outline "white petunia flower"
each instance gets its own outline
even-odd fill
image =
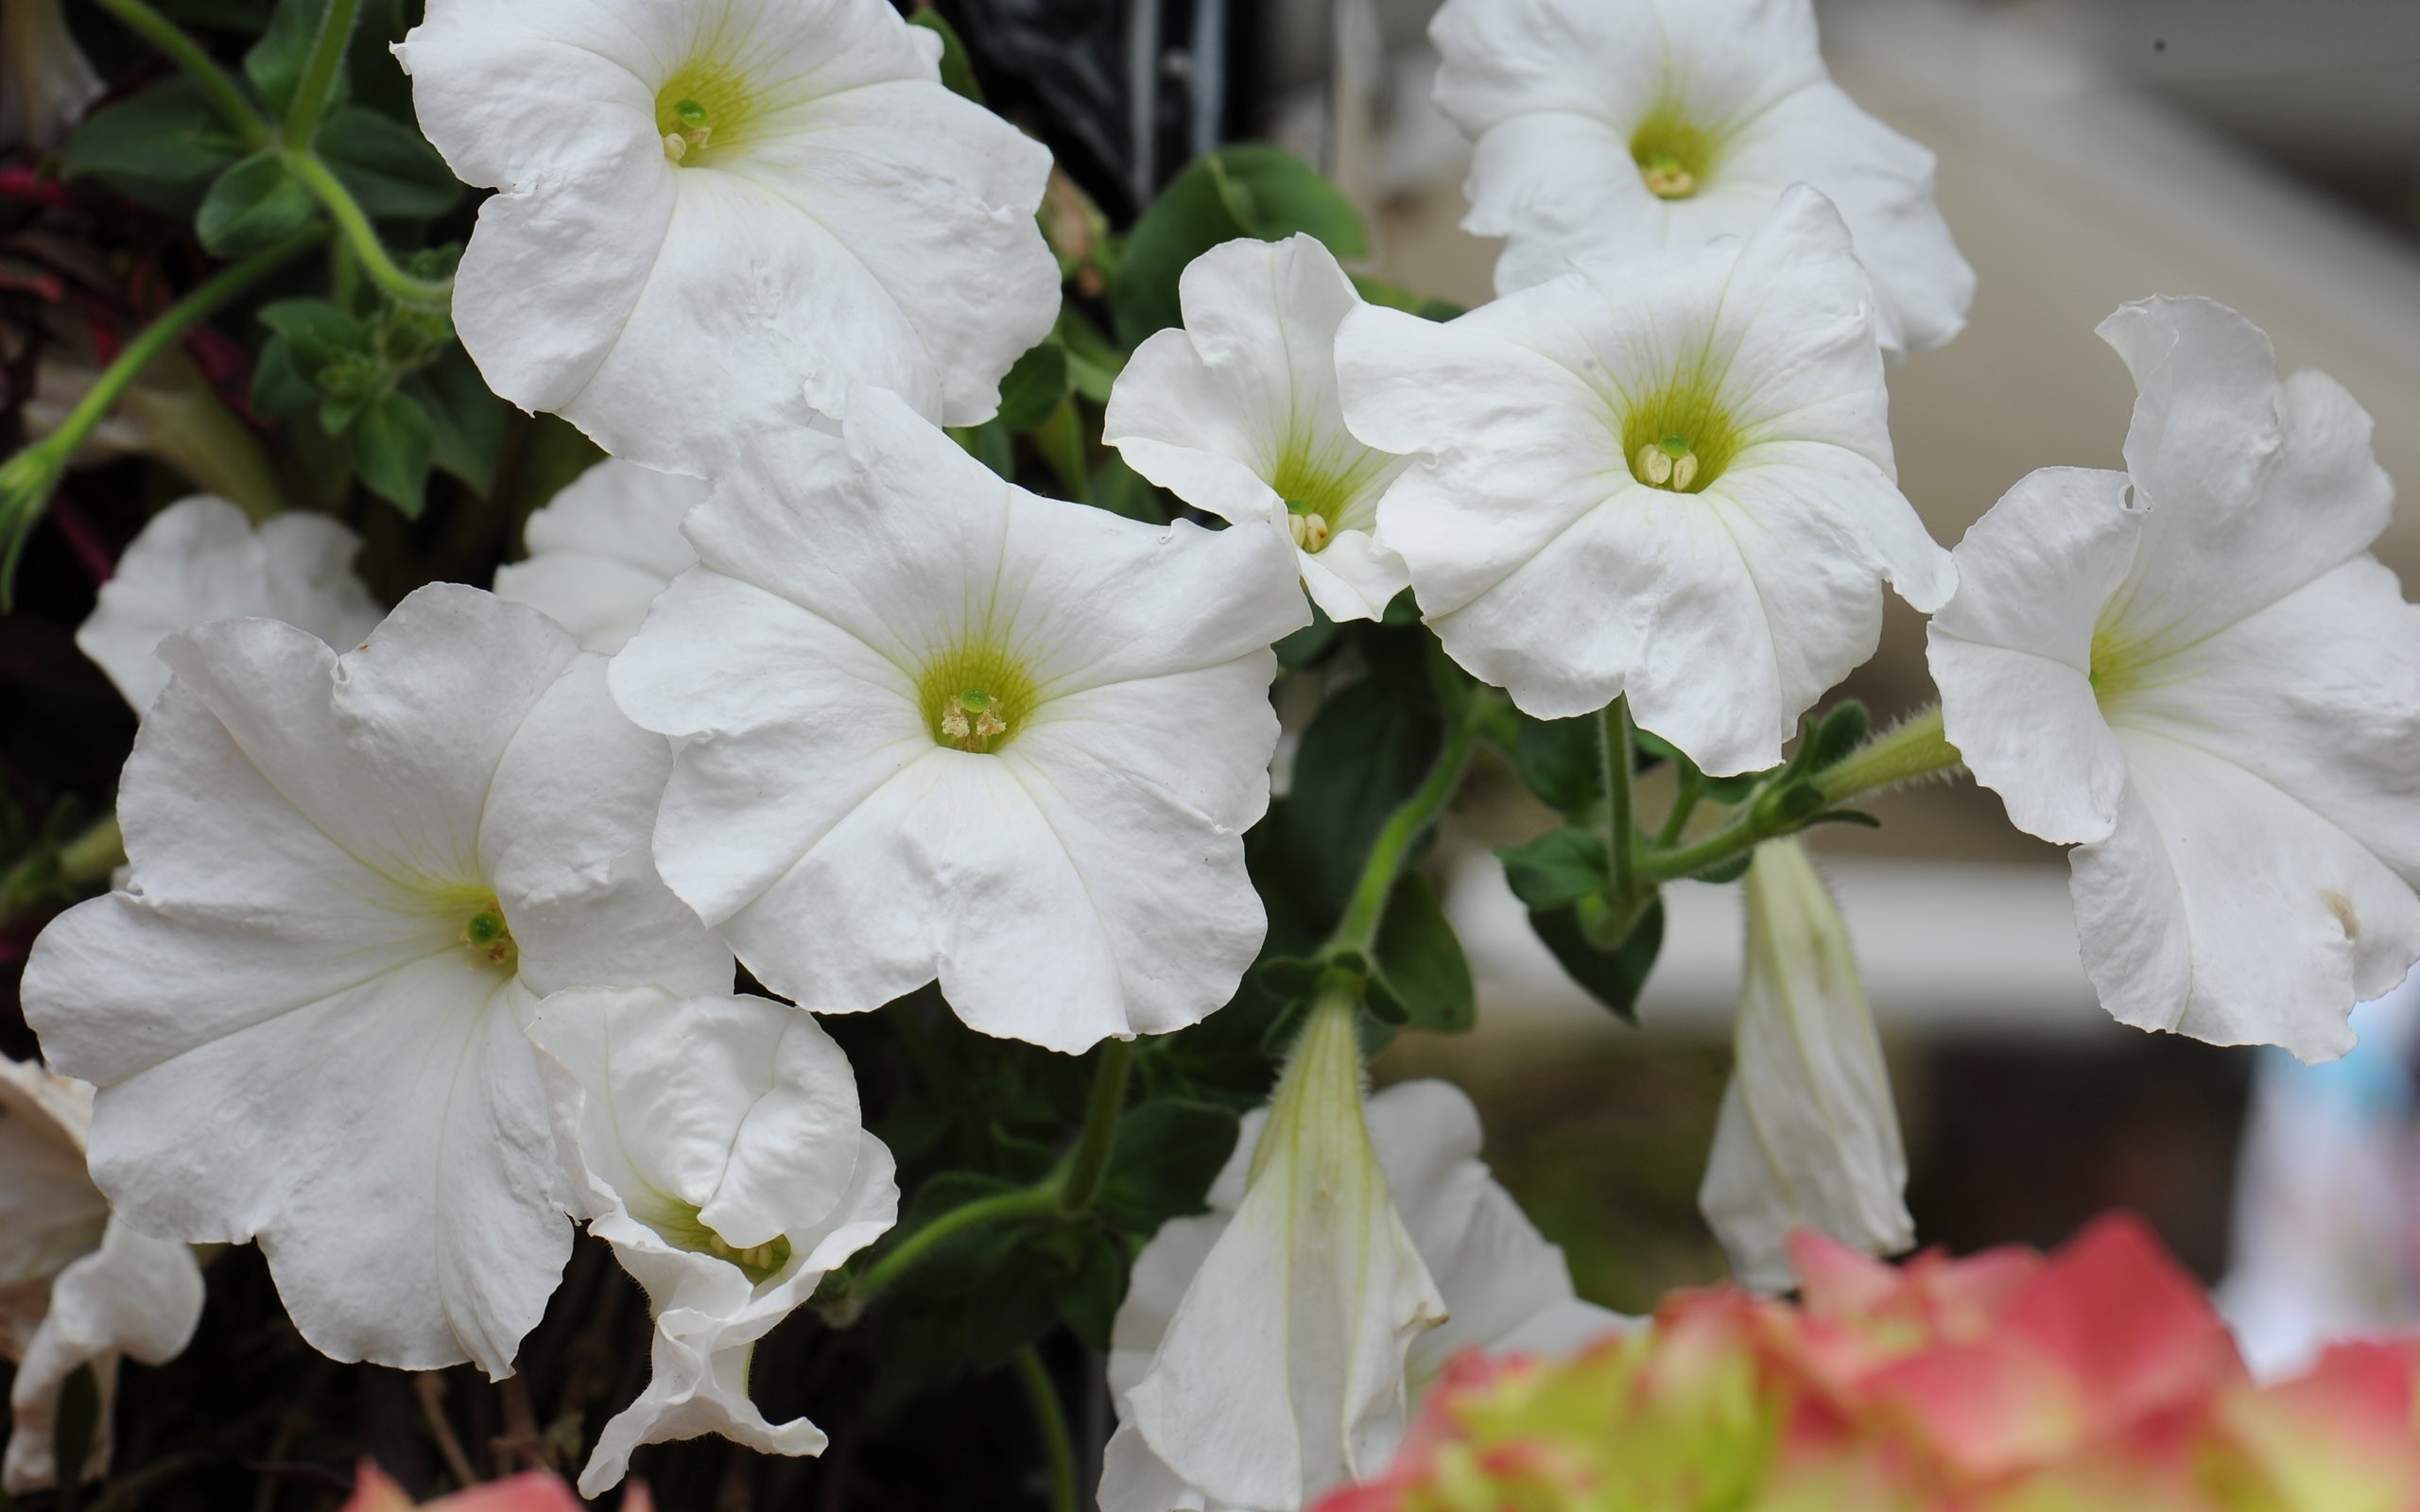
[[[769,1454],[820,1454],[826,1436],[807,1419],[768,1424],[747,1394],[753,1345],[812,1296],[826,1273],[893,1226],[899,1207],[892,1158],[881,1142],[862,1130],[856,1079],[846,1057],[808,1014],[758,996],[680,997],[659,988],[574,989],[547,999],[531,1030],[548,1083],[559,1141],[571,1166],[576,1206],[648,1292],[655,1320],[652,1381],[637,1400],[606,1424],[579,1486],[591,1498],[621,1480],[637,1446],[716,1434]]]
[[[1148,525],[1011,487],[883,390],[854,394],[843,438],[802,431],[766,436],[689,515],[684,527],[702,562],[668,588],[610,674],[621,706],[645,728],[685,738],[655,832],[663,875],[772,990],[827,1012],[869,1010],[934,980],[976,1029],[1073,1053],[1102,1040],[1184,1028],[1226,1002],[1262,940],[1266,918],[1244,870],[1241,833],[1264,812],[1277,724],[1268,700],[1273,642],[1307,621],[1288,546],[1270,531]]]
[[[1201,509],[1239,524],[1265,524],[1288,537],[1309,595],[1332,620],[1375,619],[1410,580],[1402,560],[1375,539],[1379,500],[1406,460],[1364,446],[1347,431],[1337,393],[1334,350],[1337,328],[1362,301],[1331,253],[1315,238],[1301,233],[1283,243],[1238,239],[1206,251],[1184,269],[1180,286],[1184,326],[1158,332],[1136,350],[1112,389],[1103,436],[1136,472]]]
[[[103,94],[105,86],[70,34],[58,0],[0,0],[0,146],[23,144],[46,151],[60,146],[92,102]]]
[[[2099,329],[2133,370],[2139,390],[2125,447],[2126,473],[2057,468],[2030,474],[1971,529],[1956,550],[1962,587],[1930,626],[1930,656],[1949,739],[2022,830],[2080,848],[2069,858],[2083,960],[2104,1005],[2121,1022],[2221,1043],[2276,1042],[2305,1059],[2331,1058],[2351,1047],[2350,1008],[2394,987],[2420,951],[2420,614],[2368,550],[2392,514],[2393,487],[2371,455],[2371,419],[2337,382],[2310,371],[2280,379],[2268,338],[2238,314],[2206,301],[2154,299],[2123,306]]]
[[[1933,200],[1934,155],[1863,112],[1825,74],[1810,0],[1449,0],[1429,26],[1441,59],[1435,100],[1476,141],[1465,230],[1509,238],[1495,273],[1501,294],[1541,284],[1582,262],[1692,246],[1753,230],[1791,184],[1809,184],[1835,201],[1877,287],[1876,335],[1890,356],[1943,346],[1962,327],[1976,284]]]
[[[216,496],[196,494],[154,515],[127,548],[77,635],[78,647],[101,667],[138,713],[148,709],[169,679],[169,667],[154,653],[166,637],[210,621],[233,618],[272,618],[299,627],[342,650],[359,644],[383,613],[352,569],[361,540],[344,524],[321,515],[293,511],[276,515],[256,527],[236,506]]]
[[[939,35],[906,24],[885,0],[432,0],[424,22],[398,44],[423,129],[463,180],[501,191],[483,206],[455,284],[454,322],[492,388],[527,409],[560,412],[617,456],[700,474],[754,430],[798,422],[800,400],[830,414],[857,381],[893,388],[939,424],[976,424],[995,413],[1000,377],[1056,320],[1060,275],[1035,221],[1051,163],[1046,147],[938,81]]]
[[[1869,287],[1838,216],[1820,195],[1799,187],[1746,239],[1592,268],[1507,297],[1443,326],[1373,305],[1351,314],[1337,339],[1343,408],[1355,434],[1373,445],[1419,456],[1380,504],[1381,536],[1407,559],[1422,609],[1455,661],[1543,719],[1593,713],[1626,692],[1637,721],[1720,775],[1773,765],[1800,713],[1876,648],[1885,577],[1919,610],[1938,607],[1955,584],[1951,566],[1897,488]]]
[[[9,1402],[11,1430],[0,1473],[0,1489],[16,1496],[52,1486],[59,1477],[54,1453],[59,1393],[78,1367],[91,1367],[100,1407],[83,1480],[106,1475],[111,1453],[111,1405],[121,1354],[157,1365],[182,1352],[197,1326],[203,1302],[203,1280],[189,1248],[134,1232],[116,1220],[85,1171],[85,1144],[91,1118],[92,1088],[32,1064],[0,1057],[0,1353],[17,1364]]]
[[[1798,840],[1769,841],[1756,850],[1744,883],[1748,945],[1735,1031],[1736,1065],[1722,1105],[1699,1203],[1742,1284],[1762,1292],[1787,1291],[1798,1284],[1784,1244],[1792,1229],[1809,1226],[1867,1253],[1897,1253],[1914,1243],[1913,1225],[1904,1202],[1907,1165],[1885,1065],[1846,931],[1824,884]]]
[[[302,630],[268,620],[219,621],[171,639],[161,649],[177,675],[145,721],[123,778],[119,807],[131,869],[127,886],[64,913],[37,939],[23,982],[26,1013],[56,1066],[98,1084],[92,1172],[126,1221],[189,1242],[258,1240],[303,1337],[331,1357],[428,1369],[469,1358],[499,1377],[541,1313],[570,1246],[562,1177],[526,1022],[542,995],[567,987],[649,981],[694,992],[729,990],[731,961],[653,872],[647,835],[671,753],[614,710],[598,659],[541,614],[466,587],[439,584],[413,593],[357,651],[339,657]]]
[[[1575,1297],[1561,1251],[1544,1240],[1478,1158],[1482,1139],[1478,1115],[1465,1093],[1444,1082],[1417,1080],[1382,1091],[1366,1104],[1368,1138],[1392,1205],[1448,1317],[1409,1339],[1401,1362],[1401,1414],[1409,1412],[1450,1358],[1466,1347],[1565,1353],[1623,1324],[1622,1317]],[[1262,1109],[1247,1116],[1236,1150],[1209,1194],[1209,1213],[1167,1223],[1137,1257],[1115,1326],[1108,1369],[1123,1424],[1109,1441],[1099,1499],[1105,1512],[1151,1512],[1246,1505],[1289,1509],[1315,1500],[1345,1476],[1335,1461],[1305,1452],[1290,1499],[1273,1483],[1259,1502],[1224,1501],[1174,1472],[1140,1427],[1127,1396],[1153,1370],[1180,1305],[1248,1201],[1247,1177],[1271,1114]],[[1253,1314],[1213,1316],[1197,1311],[1201,1342],[1223,1328],[1241,1340],[1271,1330],[1265,1299]],[[1363,1469],[1384,1462],[1403,1417],[1387,1403],[1356,1464]],[[1293,1392],[1336,1389],[1330,1380],[1290,1372],[1280,1380],[1262,1375],[1243,1384],[1273,1392],[1279,1412]],[[1300,1250],[1257,1258],[1282,1269],[1299,1260]],[[1216,1425],[1199,1422],[1204,1447],[1216,1453]]]
[[[524,532],[527,559],[497,568],[493,585],[497,596],[539,609],[573,632],[584,649],[612,656],[636,633],[654,599],[674,577],[696,563],[696,555],[680,530],[681,520],[706,495],[704,483],[611,458],[595,465],[528,518]]]

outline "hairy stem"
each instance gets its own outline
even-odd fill
[[[356,199],[320,158],[307,149],[287,148],[281,156],[289,173],[314,194],[332,217],[370,279],[401,303],[423,309],[445,309],[451,305],[453,282],[425,280],[406,271],[389,254]]]
[[[313,46],[280,130],[281,145],[289,149],[307,151],[311,146],[349,46],[359,8],[359,0],[330,0]]]
[[[1625,900],[1634,897],[1638,888],[1638,850],[1634,784],[1634,743],[1625,695],[1616,698],[1601,712],[1601,740],[1603,777],[1607,794],[1607,845],[1612,869],[1614,897]]]
[[[1055,1387],[1034,1347],[1021,1346],[1012,1358],[1013,1370],[1029,1401],[1043,1443],[1050,1485],[1049,1504],[1052,1512],[1077,1512],[1078,1497],[1073,1444],[1064,1413]]]
[[[1108,1166],[1124,1107],[1134,1045],[1132,1040],[1111,1040],[1104,1043],[1084,1122],[1077,1143],[1057,1174],[1058,1207],[1063,1213],[1074,1214],[1087,1211],[1098,1194]]]
[[[193,38],[143,0],[95,0],[96,4],[172,60],[199,86],[215,109],[236,134],[248,154],[265,148],[270,138],[270,125],[228,75]]]

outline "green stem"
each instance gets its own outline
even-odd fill
[[[1059,1211],[1074,1215],[1088,1211],[1098,1194],[1108,1166],[1124,1107],[1134,1046],[1132,1040],[1112,1040],[1104,1042],[1083,1125],[1077,1143],[1059,1170],[1056,1183]]]
[[[269,142],[270,124],[199,43],[143,0],[95,0],[101,7],[171,60],[196,82],[230,128],[234,130],[248,154],[261,150]]]
[[[1634,792],[1634,743],[1625,696],[1616,697],[1602,711],[1600,745],[1608,802],[1607,845],[1612,867],[1613,896],[1628,901],[1637,893],[1638,840]]]
[[[1683,757],[1677,770],[1678,789],[1673,804],[1656,836],[1655,844],[1658,849],[1668,849],[1679,840],[1703,794],[1703,779],[1693,764]]]
[[[1477,744],[1483,713],[1479,695],[1474,694],[1452,716],[1444,746],[1421,786],[1392,813],[1376,836],[1344,914],[1324,951],[1353,950],[1366,954],[1372,948],[1397,878],[1411,848],[1455,796]]]
[[[1012,1358],[1014,1371],[1029,1401],[1042,1438],[1049,1477],[1051,1512],[1077,1512],[1078,1497],[1073,1446],[1063,1409],[1052,1382],[1032,1345],[1021,1346]]]
[[[445,309],[451,304],[453,282],[423,280],[404,270],[388,252],[359,203],[321,159],[311,151],[288,147],[281,156],[289,173],[312,192],[334,219],[370,278],[401,303],[425,309]]]
[[[359,7],[359,0],[330,0],[313,46],[280,129],[281,145],[290,151],[309,151],[349,45]]]
[[[943,1243],[959,1232],[992,1222],[1048,1216],[1057,1211],[1057,1194],[1053,1182],[1047,1182],[983,1198],[954,1208],[909,1235],[868,1269],[847,1292],[851,1300],[862,1302],[878,1294]]]
[[[0,559],[0,609],[9,608],[17,557],[66,464],[154,360],[176,345],[188,330],[271,272],[325,238],[324,228],[309,227],[262,251],[224,268],[184,297],[129,342],[54,431],[0,467],[0,537],[6,537],[5,559]]]
[[[1866,794],[1953,769],[1963,763],[1962,754],[1946,740],[1942,708],[1937,704],[1906,720],[1816,776],[1815,784],[1828,804],[1839,804]]]

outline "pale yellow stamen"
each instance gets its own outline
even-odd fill
[[[997,701],[979,690],[969,690],[953,696],[943,713],[940,728],[942,736],[969,750],[979,751],[987,748],[987,743],[1007,733],[1010,727],[997,711]]]
[[[1658,155],[1640,164],[1641,178],[1651,193],[1661,198],[1671,199],[1690,198],[1695,194],[1698,184],[1696,176],[1671,156]]]
[[[1678,436],[1668,436],[1662,439],[1643,445],[1633,459],[1634,472],[1639,481],[1649,486],[1676,491],[1687,491],[1702,472],[1700,459],[1685,438]]]
[[[1331,527],[1323,515],[1314,512],[1297,513],[1288,511],[1288,519],[1289,533],[1295,545],[1305,552],[1318,553],[1331,539]]]

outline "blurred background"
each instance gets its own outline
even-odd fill
[[[2321,368],[2343,381],[2377,418],[2378,458],[2398,480],[2420,480],[2420,7],[2404,0],[1829,0],[1819,7],[1831,70],[1863,107],[1939,154],[1939,199],[1980,283],[1967,332],[1893,373],[1893,425],[1906,493],[1947,545],[2028,470],[2052,464],[2118,467],[2133,386],[2093,327],[2121,301],[2153,293],[2210,295],[2271,333],[2286,368]],[[2275,1052],[2227,1051],[2118,1026],[2099,1009],[2078,958],[2062,856],[2009,827],[1992,795],[1962,782],[1887,799],[1879,832],[1827,827],[1813,835],[1849,921],[1891,1056],[1912,1168],[1910,1199],[1923,1241],[1964,1250],[1998,1242],[2056,1243],[2097,1210],[2138,1210],[2224,1298],[2257,1362],[2290,1364],[2317,1336],[2411,1321],[2420,1171],[2410,1132],[2409,1013],[2394,1000],[2362,1011],[2363,1050],[2342,1067],[2300,1068]],[[1443,1074],[1470,1087],[1488,1113],[1493,1162],[1572,1261],[1582,1291],[1614,1306],[1641,1308],[1665,1287],[1722,1272],[1694,1201],[1726,1068],[1741,932],[1737,889],[1679,888],[1661,961],[1632,1030],[1564,982],[1505,887],[1489,848],[1548,827],[1512,781],[1499,779],[1469,804],[1438,859],[1481,988],[1481,1026],[1468,1040],[1400,1042],[1382,1075]],[[1257,11],[1249,127],[1328,166],[1365,207],[1377,250],[1367,271],[1467,305],[1487,300],[1497,245],[1460,231],[1468,145],[1430,104],[1429,0],[1281,0]],[[1894,604],[1879,656],[1843,690],[1892,718],[1929,700],[1920,617]],[[2377,548],[2409,585],[2420,579],[2420,511],[2406,508]]]

